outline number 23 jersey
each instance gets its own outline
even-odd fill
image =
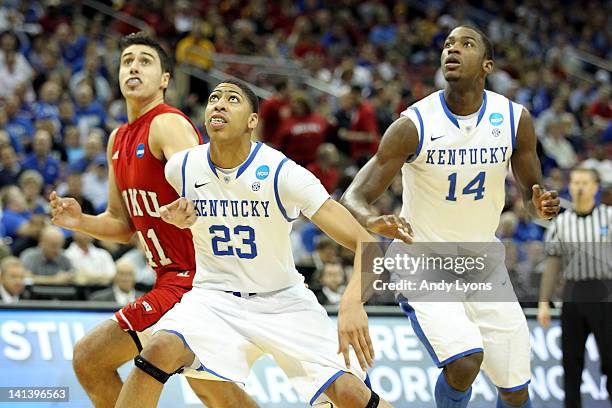
[[[330,196],[319,180],[310,172],[287,158],[278,151],[259,142],[251,144],[251,151],[246,161],[232,172],[224,172],[214,166],[210,157],[209,148],[210,144],[198,146],[173,155],[166,165],[166,177],[179,194],[194,202],[197,220],[191,228],[196,252],[197,269],[194,286],[208,289],[259,293],[277,291],[303,282],[303,277],[296,270],[292,254],[290,236],[293,221],[301,213],[310,219]]]

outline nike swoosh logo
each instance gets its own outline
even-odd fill
[[[431,136],[431,141],[434,141],[441,138],[445,137],[447,135],[441,135],[443,136],[434,137],[436,138],[432,137]]]
[[[194,188],[199,188],[210,183],[211,182],[205,182],[207,183],[198,184],[197,181],[194,185]]]

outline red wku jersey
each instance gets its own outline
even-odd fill
[[[181,111],[165,104],[159,104],[132,123],[123,125],[117,130],[112,151],[112,163],[116,182],[145,251],[149,264],[156,272],[158,277],[156,285],[160,284],[160,278],[167,272],[196,271],[195,257],[190,229],[181,230],[163,221],[159,214],[159,207],[172,202],[178,198],[178,194],[165,179],[164,170],[165,163],[155,158],[149,149],[148,142],[150,124],[157,115],[168,113],[178,114],[189,120]],[[189,286],[195,273],[190,273]],[[195,129],[201,141],[201,136],[194,124]]]

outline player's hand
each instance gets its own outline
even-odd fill
[[[412,228],[408,222],[403,217],[399,217],[395,215],[384,215],[378,216],[370,217],[366,223],[366,228],[372,232],[390,238],[403,240],[402,241],[409,244],[413,242],[413,233]]]
[[[550,219],[557,215],[560,210],[560,200],[557,191],[553,190],[549,191],[544,191],[538,184],[532,185],[532,201],[536,210],[536,212],[539,218]]]
[[[361,302],[341,302],[338,314],[338,337],[339,347],[338,352],[343,354],[345,362],[347,368],[350,368],[350,360],[349,356],[350,346],[354,349],[361,367],[364,371],[373,366],[374,360],[374,351],[371,339],[369,333],[368,318],[364,308]]]
[[[80,204],[73,198],[69,197],[59,197],[55,191],[50,193],[51,220],[55,225],[72,230],[76,228],[81,223],[82,211]]]
[[[160,208],[160,217],[166,222],[182,229],[188,228],[194,224],[197,218],[194,206],[192,202],[186,198],[182,197],[173,202]]]
[[[537,318],[538,322],[542,327],[547,328],[550,326],[551,318],[550,307],[548,303],[549,302],[540,302],[539,301]]]

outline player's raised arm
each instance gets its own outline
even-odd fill
[[[51,194],[50,199],[52,222],[57,225],[68,229],[85,233],[101,240],[112,241],[126,243],[130,240],[135,230],[116,183],[112,163],[112,151],[117,131],[111,133],[108,144],[107,151],[109,178],[109,189],[107,209],[102,213],[95,216],[83,214],[80,206],[74,198],[58,196],[54,190]]]
[[[355,178],[341,199],[341,203],[352,213],[359,222],[371,231],[392,238],[398,238],[406,242],[411,242],[411,229],[406,221],[394,215],[377,216],[370,210],[370,205],[378,199],[383,192],[387,189],[406,161],[417,151],[419,143],[419,135],[411,119],[407,117],[399,117],[387,130],[382,139],[376,154],[357,174]]]
[[[560,202],[557,191],[545,191],[542,185],[542,177],[540,161],[537,156],[536,147],[537,141],[531,116],[529,112],[523,108],[517,132],[516,145],[512,155],[511,162],[513,172],[522,196],[525,207],[534,218],[549,219],[560,213]]]
[[[169,160],[175,153],[200,144],[199,136],[190,122],[182,116],[174,113],[166,113],[156,116],[151,123],[149,134],[149,147],[152,153],[158,160],[165,161]]]

